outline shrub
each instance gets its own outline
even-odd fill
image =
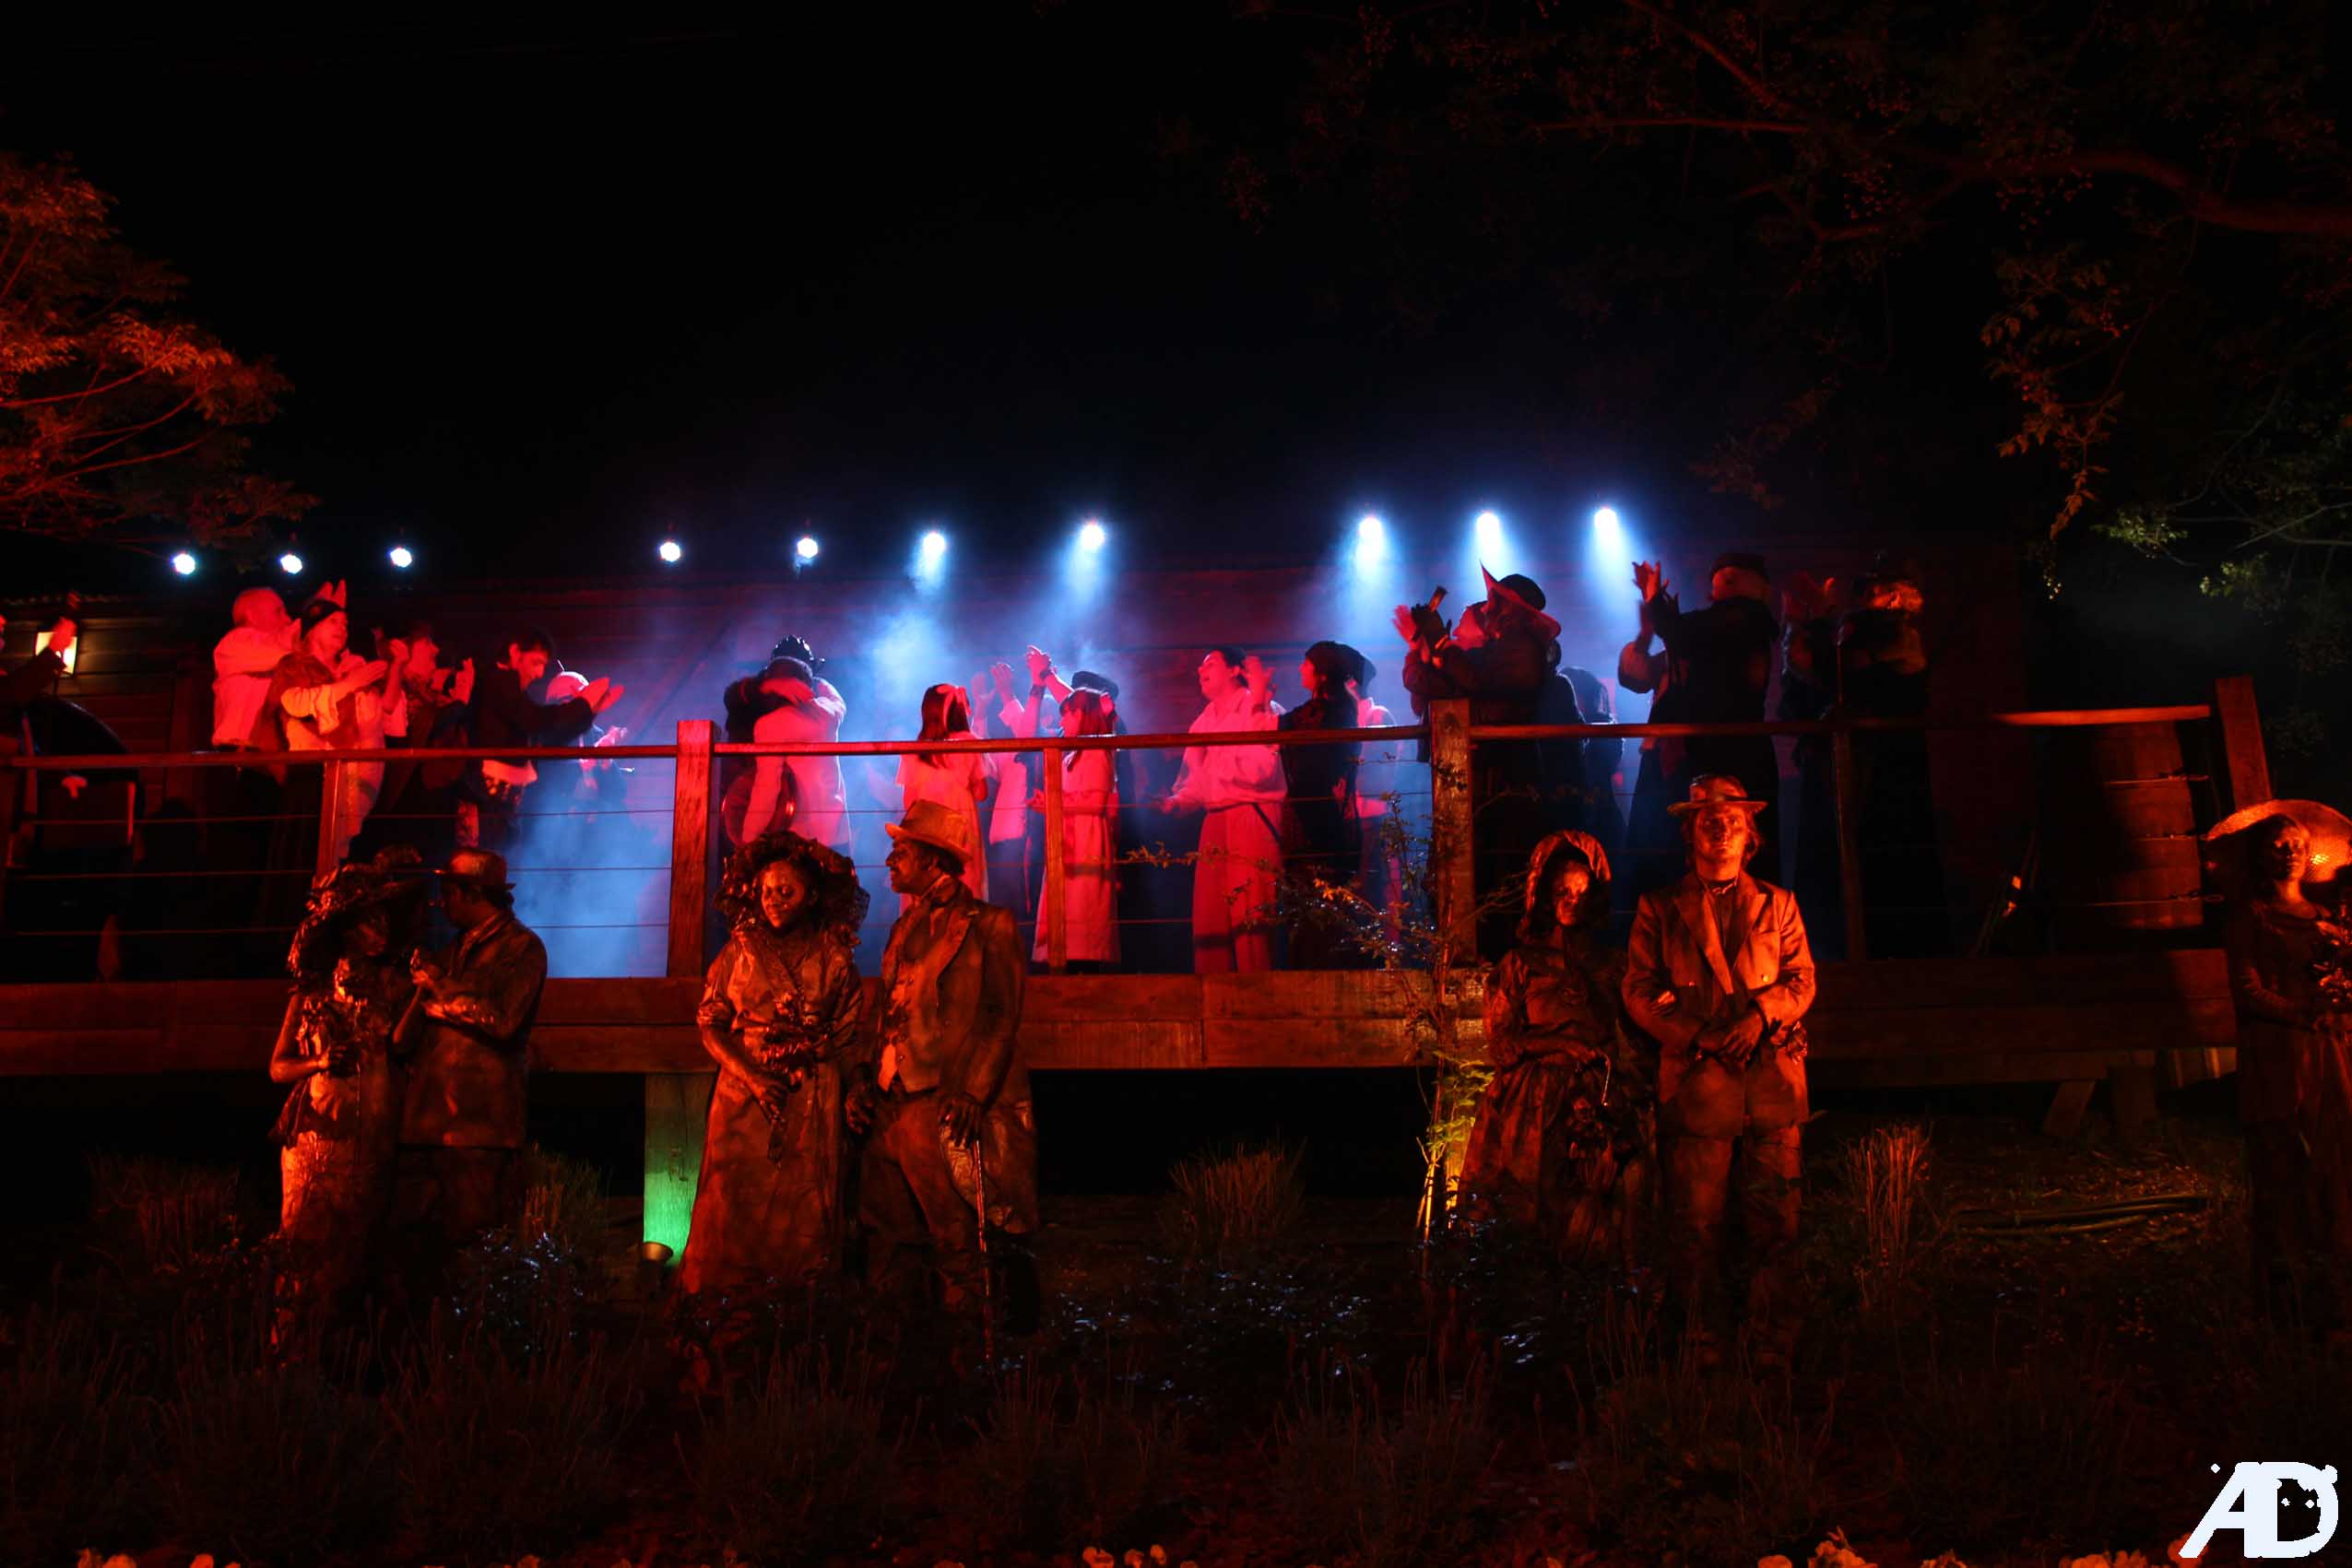
[[[515,1244],[526,1251],[544,1245],[566,1259],[597,1260],[611,1252],[604,1177],[592,1163],[532,1147],[525,1151],[524,1197],[514,1230]]]
[[[780,1349],[768,1356],[762,1375],[746,1386],[725,1385],[715,1415],[706,1412],[690,1466],[699,1515],[723,1532],[726,1545],[765,1568],[817,1562],[868,1543],[892,1510],[899,1445],[884,1434],[882,1405],[861,1348],[837,1373],[827,1357],[803,1348],[787,1354]]]
[[[319,1561],[339,1550],[381,1539],[391,1500],[384,1431],[379,1405],[353,1390],[360,1366],[357,1351],[298,1360],[259,1354],[217,1339],[183,1350],[172,1392],[160,1401],[155,1414],[154,1503],[160,1520],[174,1536],[221,1547],[243,1561],[266,1562],[274,1568]]]
[[[619,1445],[640,1405],[640,1396],[601,1342],[559,1335],[518,1354],[485,1324],[450,1331],[438,1323],[406,1362],[387,1397],[396,1440],[402,1516],[418,1545],[459,1555],[508,1559],[528,1547],[543,1550],[592,1527],[617,1503],[620,1487]]]
[[[1171,1415],[1136,1410],[1130,1382],[1117,1395],[1097,1395],[1079,1382],[1046,1379],[1026,1367],[999,1382],[986,1419],[975,1424],[975,1441],[963,1466],[955,1467],[958,1515],[1003,1540],[1043,1550],[1063,1548],[1075,1539],[1100,1540],[1130,1536],[1148,1527],[1153,1515],[1169,1502],[1183,1442],[1182,1424]]]
[[[148,1157],[126,1157],[101,1154],[90,1157],[93,1227],[125,1277],[141,1277],[180,1270],[232,1241],[237,1232],[238,1179],[236,1171],[183,1165]]]
[[[1162,1223],[1172,1245],[1183,1256],[1222,1264],[1284,1237],[1295,1228],[1303,1213],[1305,1199],[1298,1152],[1278,1146],[1243,1147],[1225,1152],[1182,1161],[1171,1170],[1174,1191],[1163,1206]]]
[[[1830,1418],[1811,1428],[1796,1412],[1788,1380],[1720,1375],[1702,1366],[1687,1338],[1670,1353],[1658,1339],[1655,1316],[1613,1306],[1595,1334],[1594,1373],[1606,1391],[1584,1405],[1579,1417],[1580,1465],[1590,1512],[1630,1546],[1654,1556],[1679,1550],[1691,1562],[1753,1561],[1759,1552],[1805,1535],[1826,1512],[1818,1496],[1821,1457],[1829,1434]]]
[[[1363,1568],[1406,1568],[1412,1563],[1461,1562],[1479,1527],[1471,1508],[1477,1484],[1494,1453],[1483,1374],[1475,1366],[1457,1391],[1431,1382],[1426,1362],[1416,1361],[1407,1373],[1402,1397],[1390,1415],[1370,1376],[1344,1365],[1316,1379],[1283,1415],[1278,1426],[1273,1480],[1279,1510],[1303,1549],[1318,1554],[1352,1556]]]
[[[0,1367],[0,1562],[62,1562],[73,1550],[95,1540],[122,1539],[138,1518],[133,1473],[147,1423],[144,1404],[133,1387],[128,1361],[114,1341],[99,1334],[86,1318],[33,1313],[24,1321],[13,1357]]]

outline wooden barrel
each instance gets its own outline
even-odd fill
[[[2176,725],[2159,723],[2085,727],[2058,732],[2050,749],[2043,837],[2050,872],[2053,934],[2060,948],[2078,949],[2170,944],[2204,923],[2201,856],[2191,784]]]

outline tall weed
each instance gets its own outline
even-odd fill
[[[134,1481],[148,1424],[144,1401],[136,1393],[130,1361],[117,1343],[79,1315],[33,1313],[0,1341],[15,1340],[14,1353],[0,1364],[0,1562],[64,1562],[78,1548],[126,1539],[140,1518],[142,1498]]]
[[[1303,1549],[1312,1553],[1350,1557],[1363,1568],[1397,1568],[1463,1562],[1480,1529],[1471,1503],[1495,1448],[1483,1373],[1475,1365],[1456,1390],[1431,1377],[1427,1362],[1417,1360],[1408,1371],[1401,1397],[1390,1409],[1369,1374],[1345,1364],[1315,1378],[1277,1423],[1273,1480],[1279,1510]]]
[[[962,1464],[951,1466],[951,1493],[960,1517],[977,1526],[978,1544],[1024,1545],[1042,1550],[1066,1548],[1073,1541],[1126,1539],[1148,1527],[1154,1515],[1172,1502],[1184,1438],[1181,1422],[1171,1414],[1137,1409],[1131,1381],[1113,1381],[1114,1393],[1097,1393],[1081,1382],[1048,1378],[1025,1366],[999,1383],[986,1418],[975,1424],[975,1443]]]
[[[1171,1244],[1183,1256],[1223,1265],[1282,1239],[1296,1229],[1305,1210],[1305,1190],[1300,1173],[1301,1158],[1297,1150],[1271,1145],[1256,1148],[1242,1146],[1226,1152],[1182,1160],[1170,1172],[1174,1190],[1162,1207],[1162,1224]]]
[[[898,1480],[898,1444],[885,1433],[881,1395],[874,1385],[872,1365],[858,1346],[839,1371],[821,1350],[774,1350],[758,1379],[745,1385],[724,1385],[715,1412],[706,1412],[688,1464],[700,1515],[721,1532],[726,1545],[763,1568],[791,1568],[864,1546],[892,1514]]]

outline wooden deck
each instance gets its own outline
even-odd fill
[[[1885,1086],[2097,1079],[2118,1065],[2167,1068],[2175,1082],[2228,1070],[2235,1036],[2222,955],[2209,949],[2159,953],[1872,961],[1822,966],[1818,1001],[1808,1020],[1814,1076],[1826,1084]],[[1232,976],[1033,976],[1022,1027],[1030,1062],[1036,1070],[1408,1067],[1425,1060],[1426,1034],[1412,1023],[1417,978],[1377,973],[1295,973]],[[217,981],[127,984],[82,984],[0,987],[0,1076],[263,1072],[285,1001],[281,981]],[[684,979],[561,979],[549,982],[533,1041],[536,1064],[547,1072],[668,1075],[707,1071],[691,1018],[700,983]],[[1476,986],[1462,996],[1463,1043],[1481,1038]]]

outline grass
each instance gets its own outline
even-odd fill
[[[1240,1146],[1228,1151],[1181,1161],[1171,1172],[1173,1191],[1162,1208],[1162,1225],[1170,1243],[1183,1256],[1225,1265],[1281,1241],[1295,1232],[1306,1208],[1299,1151],[1277,1145],[1257,1147]]]
[[[1842,1149],[1839,1161],[1860,1219],[1861,1253],[1855,1266],[1855,1278],[1862,1311],[1877,1318],[1895,1315],[1917,1302],[1922,1262],[1932,1247],[1937,1228],[1930,1208],[1930,1140],[1924,1127],[1902,1124],[1873,1129]]]
[[[715,1409],[706,1410],[691,1450],[682,1445],[698,1513],[730,1550],[766,1568],[794,1568],[866,1545],[899,1509],[899,1444],[886,1432],[875,1367],[859,1346],[842,1365],[806,1347],[788,1351],[778,1346],[751,1382],[724,1385]]]
[[[132,1359],[83,1316],[35,1312],[18,1324],[0,1325],[0,1343],[11,1343],[12,1355],[0,1363],[0,1562],[14,1563],[62,1562],[93,1539],[120,1539],[140,1523],[140,1498],[134,1475],[149,1425],[136,1391]]]
[[[950,1461],[954,1517],[975,1536],[972,1546],[1013,1545],[1042,1550],[1067,1549],[1074,1541],[1100,1542],[1146,1532],[1170,1503],[1184,1442],[1182,1423],[1172,1415],[1140,1409],[1130,1381],[1114,1380],[1108,1392],[1076,1377],[1056,1377],[1025,1363],[999,1382],[985,1417],[973,1423],[971,1449]]]
[[[1312,1554],[1344,1557],[1365,1568],[1415,1568],[1416,1564],[1461,1562],[1483,1526],[1471,1505],[1495,1448],[1483,1371],[1475,1364],[1455,1387],[1420,1360],[1408,1370],[1398,1399],[1384,1401],[1377,1381],[1348,1365],[1327,1366],[1310,1379],[1277,1423],[1272,1474],[1278,1509],[1302,1549]]]
[[[238,1175],[234,1170],[188,1165],[144,1157],[100,1154],[90,1157],[92,1226],[125,1276],[148,1277],[183,1269],[236,1238],[238,1212]]]

